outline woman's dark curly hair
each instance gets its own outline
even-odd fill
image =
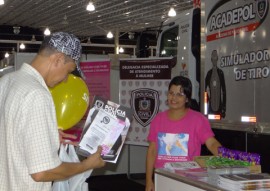
[[[168,90],[169,91],[172,85],[180,86],[179,85],[183,88],[183,91],[187,99],[186,105],[184,105],[188,108],[190,107],[191,103],[192,88],[192,84],[190,80],[190,79],[187,78],[183,76],[176,76],[170,81],[169,85]]]

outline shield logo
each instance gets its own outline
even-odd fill
[[[155,116],[157,113],[159,109],[160,103],[159,99],[159,95],[157,91],[152,89],[143,88],[141,89],[137,89],[132,91],[131,94],[131,106],[134,112],[134,116],[138,123],[142,125],[144,127],[148,125]]]
[[[266,0],[258,0],[257,3],[257,9],[258,17],[259,15],[260,19],[263,19],[265,16],[267,12],[268,8],[268,1]]]
[[[96,108],[98,109],[103,108],[104,104],[104,102],[100,100],[96,100],[95,105]]]

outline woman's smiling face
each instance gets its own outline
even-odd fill
[[[182,85],[172,85],[169,90],[167,95],[168,105],[170,109],[184,109],[186,108],[185,104],[187,99],[185,95],[182,87],[180,86]]]

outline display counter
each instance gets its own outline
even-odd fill
[[[215,185],[210,183],[207,178],[201,178],[186,176],[182,174],[178,173],[174,173],[164,169],[156,169],[155,172],[155,191],[177,191],[181,190],[186,191],[227,191]]]

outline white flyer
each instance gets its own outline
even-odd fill
[[[97,151],[98,146],[102,146],[102,157],[105,161],[109,162],[116,163],[123,145],[127,136],[128,131],[130,126],[130,122],[133,115],[131,109],[100,97],[95,96],[92,108],[89,111],[84,127],[81,139],[80,140],[79,146],[77,149],[77,153],[82,156],[87,157]]]
[[[96,152],[98,146],[102,146],[103,150],[102,151],[102,155],[107,155],[118,138],[123,130],[125,126],[125,122],[107,113],[103,110],[99,110],[98,113],[95,118],[91,124],[91,130],[87,131],[83,137],[79,145],[81,148],[87,151],[92,154]]]

